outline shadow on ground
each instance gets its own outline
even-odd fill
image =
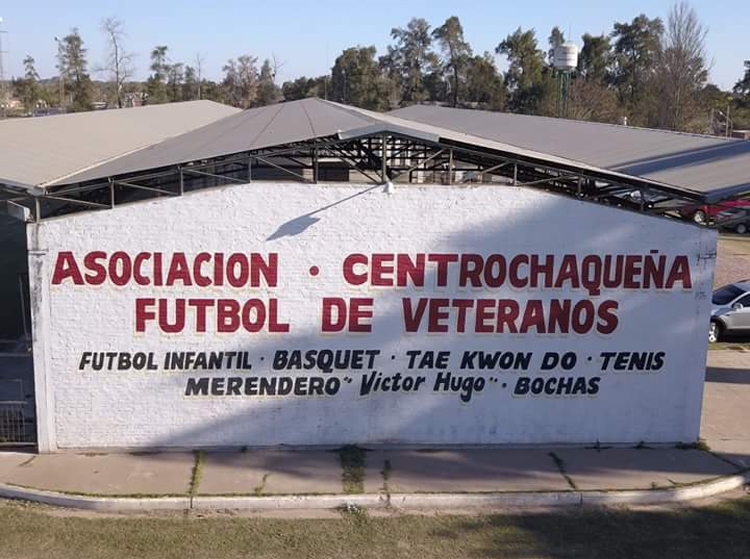
[[[750,500],[744,499],[716,507],[660,511],[631,511],[594,509],[574,512],[512,516],[496,516],[467,519],[450,528],[433,531],[433,538],[454,540],[473,539],[480,534],[487,534],[486,545],[468,552],[463,556],[488,558],[539,557],[558,559],[618,558],[661,559],[750,557]]]

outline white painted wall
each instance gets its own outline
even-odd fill
[[[716,232],[536,191],[509,187],[400,187],[391,196],[378,187],[252,183],[54,219],[29,226],[37,399],[41,450],[94,447],[186,447],[244,445],[319,445],[352,443],[472,444],[695,441],[698,436],[707,333]],[[612,335],[403,334],[401,297],[561,298],[589,298],[584,290],[490,290],[361,288],[346,286],[340,271],[347,253],[405,252],[585,254],[647,254],[653,248],[667,255],[688,254],[693,282],[692,290],[621,290],[599,296],[619,301],[619,326]],[[186,377],[267,375],[275,349],[318,349],[323,347],[381,349],[376,368],[387,373],[405,370],[408,349],[452,350],[451,369],[455,374],[462,350],[534,351],[533,365],[548,351],[574,351],[580,358],[572,376],[602,376],[596,396],[554,397],[512,397],[512,390],[519,375],[549,376],[563,373],[491,373],[475,371],[473,375],[497,378],[465,404],[457,395],[432,392],[435,371],[426,371],[426,389],[414,394],[358,395],[360,372],[331,374],[354,379],[334,397],[185,397]],[[258,291],[224,288],[112,286],[51,285],[51,274],[59,251],[72,251],[80,258],[91,250],[139,252],[275,252],[279,254],[279,287]],[[292,323],[290,334],[188,334],[134,333],[134,300],[138,297],[224,297],[241,299],[252,297],[278,297],[282,318]],[[83,351],[145,351],[157,354],[184,350],[207,351],[250,350],[254,369],[250,372],[78,371]],[[371,334],[319,334],[320,299],[329,296],[375,298],[375,316]],[[598,373],[601,351],[666,351],[666,366],[657,373]],[[315,279],[307,272],[313,264],[321,267]]]

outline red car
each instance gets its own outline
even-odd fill
[[[715,205],[692,205],[683,207],[680,211],[681,216],[692,219],[695,223],[704,224],[713,221],[719,213],[732,208],[740,208],[750,212],[750,199],[738,199],[723,201]]]

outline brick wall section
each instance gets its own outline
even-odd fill
[[[38,226],[38,247],[44,251],[44,279],[47,283],[58,251],[70,250],[81,257],[89,251],[238,252],[279,252],[279,286],[273,289],[174,288],[50,285],[48,302],[34,318],[49,325],[49,337],[36,342],[45,345],[47,368],[36,373],[47,384],[48,422],[58,448],[115,447],[191,447],[375,443],[451,444],[675,441],[696,439],[699,424],[708,301],[714,264],[698,257],[715,249],[715,234],[693,226],[569,199],[538,191],[505,187],[399,186],[391,196],[380,187],[252,183],[49,220]],[[663,254],[690,254],[694,284],[692,291],[632,291],[607,295],[619,302],[620,325],[613,335],[469,335],[402,334],[401,297],[421,295],[415,290],[351,288],[342,281],[341,262],[351,252],[436,252],[576,254],[647,254],[651,248]],[[359,374],[334,397],[184,397],[186,376],[207,373],[114,371],[78,372],[77,367],[82,351],[177,351],[246,350],[252,352],[253,374],[268,374],[268,364],[277,348],[319,349],[323,347],[381,349],[383,357],[377,368],[387,373],[405,370],[404,352],[411,349],[452,350],[457,357],[464,350],[511,351],[574,351],[580,355],[574,375],[595,376],[600,351],[666,351],[666,366],[657,374],[604,374],[596,397],[513,397],[511,391],[520,372],[496,374],[498,381],[465,403],[454,393],[392,394],[359,397]],[[151,329],[145,334],[134,333],[134,299],[138,297],[181,297],[278,298],[281,317],[293,324],[289,334],[162,334]],[[372,334],[319,334],[320,298],[329,296],[375,298],[375,315]],[[515,298],[588,297],[585,291],[500,290],[460,292],[451,287],[439,295],[427,288],[422,296]],[[308,272],[313,264],[321,268],[318,278]],[[435,373],[426,372],[430,386]],[[227,377],[227,371],[207,374]]]

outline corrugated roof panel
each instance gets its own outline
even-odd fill
[[[708,136],[544,117],[423,105],[416,105],[393,111],[387,114],[407,120],[431,125],[577,161],[597,167],[704,193],[720,189],[750,190],[750,141],[727,139]]]
[[[238,109],[206,100],[141,107],[29,118],[0,120],[0,181],[31,186],[44,185],[130,152],[137,150],[237,113]]]
[[[229,118],[213,123],[140,151],[130,154],[68,178],[65,183],[82,182],[108,176],[114,176],[254,150],[333,135],[340,131],[359,128],[376,122],[370,117],[347,110],[341,106],[316,99],[306,99],[299,101],[246,110]]]

